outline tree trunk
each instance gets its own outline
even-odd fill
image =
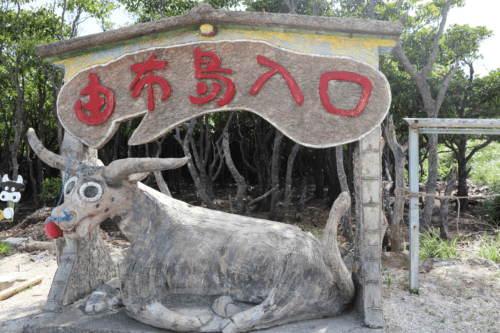
[[[236,210],[237,214],[243,215],[246,211],[246,207],[243,200],[247,185],[246,185],[244,177],[239,173],[234,164],[230,153],[229,142],[229,134],[226,128],[223,134],[223,140],[222,142],[224,154],[224,158],[228,167],[228,168],[235,179],[237,183],[237,191],[236,206]]]
[[[347,145],[347,153],[346,157],[347,157],[344,162],[344,165],[347,165],[347,182],[349,187],[350,193],[354,193],[354,162],[353,164],[354,153],[353,148],[356,143],[351,143]]]
[[[469,187],[467,184],[467,179],[469,174],[470,174],[472,167],[467,168],[466,162],[464,166],[459,164],[458,171],[458,187],[457,196],[468,196],[468,191]],[[460,200],[460,209],[465,211],[468,207],[468,202],[469,202],[468,198],[463,198],[458,200]]]
[[[336,149],[336,157],[337,173],[340,183],[342,192],[347,192],[347,193],[351,199],[349,188],[347,182],[347,177],[345,173],[343,159],[343,146],[338,146],[334,149]],[[354,243],[354,234],[352,230],[351,219],[351,209],[349,208],[342,217],[342,221],[343,229],[342,234],[346,239],[347,243],[352,244]]]
[[[385,177],[387,182],[393,182],[392,175],[391,176],[390,166],[391,162],[389,154],[390,148],[390,146],[386,145],[383,150],[383,159],[384,175]]]
[[[427,80],[433,69],[438,57],[440,41],[443,35],[446,24],[448,12],[452,4],[452,0],[446,0],[442,5],[442,14],[437,31],[434,35],[432,43],[431,54],[423,55],[422,62],[420,68],[424,67],[419,74],[414,66],[403,52],[403,47],[400,40],[397,43],[394,52],[398,57],[402,65],[415,82],[422,97],[424,108],[428,118],[437,118],[448,87],[459,66],[461,59],[460,57],[455,59],[455,63],[450,65],[451,68],[444,77],[436,97],[433,96],[433,92],[430,85]],[[437,179],[437,165],[438,161],[437,150],[438,139],[437,134],[429,134],[428,149],[429,154],[428,171],[428,180],[426,186],[426,194],[436,195]],[[428,228],[430,224],[435,200],[434,196],[426,196],[423,217],[421,221],[421,229],[424,230]],[[401,15],[399,20],[404,20]]]
[[[449,210],[449,203],[450,199],[441,199],[440,220],[439,219],[440,227],[440,237],[445,240],[449,239],[447,217]],[[456,181],[457,167],[453,166],[450,170],[444,194],[444,196],[450,196],[456,185]]]
[[[325,149],[314,149],[314,172],[315,190],[314,195],[315,193],[315,198],[324,199],[324,172],[323,168],[324,162],[324,157]]]
[[[324,166],[325,168],[325,177],[328,184],[328,193],[327,195],[329,199],[328,206],[332,206],[337,197],[342,193],[341,186],[338,176],[335,153],[335,148],[330,148],[325,151],[326,153],[326,157]]]
[[[155,179],[161,191],[161,192],[170,197],[172,197],[172,195],[169,189],[167,184],[164,179],[161,171],[156,171],[158,172],[154,172]],[[162,146],[165,139],[164,135],[161,140],[156,141],[157,145],[157,149],[156,158],[160,158],[162,151]]]
[[[45,120],[43,116],[43,106],[42,99],[45,103],[45,98],[41,98],[40,103],[38,109],[38,117],[40,122],[39,129],[39,133],[38,133],[41,141],[43,142],[43,138],[45,137],[46,131],[46,124]],[[36,157],[37,169],[38,178],[38,182],[41,188],[42,188],[44,179],[44,165],[41,160],[40,158]],[[46,91],[39,91],[39,94],[42,95],[46,94]],[[46,198],[43,198],[43,206],[47,205],[46,204]]]
[[[115,277],[117,273],[117,267],[112,260],[109,254],[108,250],[99,233],[100,228],[95,228],[87,237],[80,241],[70,240],[63,238],[56,239],[56,244],[58,263],[59,266],[54,277],[45,308],[48,311],[59,311],[65,305],[70,304],[93,291],[100,285]],[[97,158],[97,150],[85,146],[69,133],[66,133],[61,148],[63,156],[78,160],[88,165],[103,165]]]
[[[127,128],[129,133],[128,137],[127,142],[129,141],[132,134],[131,129],[132,124],[132,120],[128,120],[130,121],[127,121]],[[132,146],[128,145],[127,146],[127,154],[128,158],[129,158],[133,157]]]
[[[302,180],[302,189],[299,204],[296,211],[295,218],[296,221],[302,221],[302,213],[305,207],[305,205],[307,194],[307,180],[305,176],[304,176]]]
[[[115,140],[113,150],[113,161],[117,160],[119,157],[120,142],[121,136],[120,126],[119,126],[115,136]]]
[[[428,149],[429,154],[428,163],[428,179],[426,185],[426,193],[434,195],[436,194],[437,186],[437,179],[438,157],[438,139],[437,134],[429,134]],[[431,223],[435,197],[431,196],[426,196],[422,220],[421,219],[420,230],[427,230]]]
[[[35,179],[33,168],[33,164],[31,159],[29,155],[29,148],[26,147],[26,153],[25,157],[27,161],[29,167],[29,171],[30,179],[32,183],[33,189],[33,194],[36,208],[40,207],[39,206],[39,200],[38,195],[36,177]]]
[[[262,180],[262,187],[259,191],[259,195],[271,189],[272,189],[271,182],[271,165],[268,147],[268,143],[275,131],[275,127],[271,127],[266,133],[266,126],[264,126],[262,118],[258,118],[258,121],[255,128],[260,130],[257,133],[257,144],[259,151],[259,168],[260,176]],[[262,212],[271,210],[271,200],[267,198],[261,201],[260,211]]]
[[[468,159],[466,158],[467,150],[466,143],[467,145],[467,140],[465,135],[460,135],[458,147],[458,156],[456,156],[458,164],[458,187],[457,196],[468,196],[468,190],[467,179],[470,172],[471,168],[467,169],[467,165]],[[466,210],[468,206],[468,200],[468,198],[460,199],[460,209]]]
[[[291,200],[292,192],[292,174],[294,161],[300,147],[300,144],[296,143],[292,149],[288,158],[287,167],[287,171],[285,181],[285,186],[284,201],[276,217],[276,221],[283,221],[285,215],[285,211],[287,206]]]
[[[193,131],[196,124],[196,118],[190,121],[189,125],[186,129],[186,133],[184,139],[181,139],[180,134],[180,128],[176,126],[176,133],[174,136],[176,140],[180,143],[186,157],[189,157],[189,160],[187,164],[191,175],[194,181],[197,190],[200,197],[209,209],[216,209],[217,207],[207,194],[205,190],[205,186],[201,182],[199,175],[195,167],[194,162],[189,147],[189,137],[192,136]]]
[[[385,139],[393,152],[395,163],[395,188],[405,188],[405,183],[404,176],[406,156],[406,151],[408,147],[408,143],[401,145],[398,143],[393,120],[392,115],[389,115],[387,126],[383,126],[383,131]],[[404,251],[403,219],[405,199],[397,196],[395,196],[394,206],[390,215],[391,235],[391,251],[394,252]],[[398,190],[394,193],[402,196],[403,194],[401,190]]]
[[[276,129],[274,142],[273,149],[271,171],[271,188],[275,188],[275,187],[279,186],[279,181],[280,159],[281,144],[283,137],[283,133]],[[282,192],[281,191],[277,191],[272,193],[271,200],[270,218],[275,220],[277,213],[277,207],[279,196]]]

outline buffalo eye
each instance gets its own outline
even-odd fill
[[[93,182],[87,182],[80,187],[79,192],[81,198],[85,201],[90,202],[94,202],[98,200],[102,197],[103,192],[103,188],[102,187],[99,183]]]
[[[65,192],[65,196],[70,196],[76,186],[78,179],[76,176],[74,176],[70,178],[66,183],[64,191]]]

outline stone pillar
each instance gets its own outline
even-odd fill
[[[380,125],[358,142],[354,155],[354,161],[356,208],[356,223],[355,262],[353,269],[357,293],[356,300],[356,306],[366,325],[372,328],[382,328],[385,324],[382,307],[381,282],[381,257],[382,226],[386,223],[383,216],[382,205],[382,141]]]
[[[98,286],[116,276],[117,272],[117,268],[110,257],[109,252],[99,233],[99,228],[97,227],[84,239],[78,241],[61,238],[55,239],[58,263],[58,268],[54,277],[45,308],[48,311],[57,311],[61,309],[63,305],[70,304],[96,289]],[[79,160],[89,165],[102,165],[97,156],[97,150],[87,147],[76,139],[73,135],[66,133],[64,137],[62,150],[62,156]]]

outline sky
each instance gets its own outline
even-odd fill
[[[472,27],[482,25],[493,31],[494,35],[483,43],[481,49],[484,59],[477,62],[475,66],[475,72],[482,76],[486,74],[491,70],[500,68],[500,58],[497,52],[500,50],[500,19],[498,13],[500,9],[500,0],[466,0],[466,5],[462,8],[456,8],[450,11],[448,17],[447,24],[468,24]],[[133,22],[133,18],[127,16],[123,9],[118,9],[113,14],[111,20],[118,26]],[[102,32],[95,21],[89,19],[81,26],[81,35],[85,35]]]
[[[489,71],[500,68],[500,58],[498,55],[500,48],[500,20],[497,12],[500,10],[500,0],[467,0],[465,7],[451,10],[446,24],[468,24],[472,27],[479,26],[486,26],[489,30],[493,30],[493,36],[486,40],[481,47],[481,52],[484,57],[484,59],[476,64],[474,68],[476,72],[481,75],[486,75]]]

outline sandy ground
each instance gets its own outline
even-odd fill
[[[500,265],[495,265],[492,261],[483,259],[428,259],[423,263],[419,277],[420,294],[410,294],[408,290],[408,270],[399,266],[393,267],[387,262],[384,268],[383,281],[384,312],[386,321],[386,329],[388,333],[413,332],[431,333],[438,332],[461,332],[465,333],[482,332],[500,333]]]
[[[408,272],[405,260],[388,252],[384,255],[382,264],[383,268],[382,287],[384,302],[384,310],[387,333],[414,332],[461,332],[465,333],[480,332],[500,333],[500,266],[488,260],[476,259],[430,259],[422,263],[420,278],[420,295],[408,293]],[[42,284],[35,286],[8,299],[0,302],[0,333],[3,326],[7,327],[10,320],[26,316],[33,320],[39,316],[44,306],[57,266],[55,256],[47,251],[36,253],[17,253],[4,258],[0,262],[0,273],[27,279],[39,276],[43,278]],[[121,248],[113,248],[112,256],[118,261],[123,253]]]
[[[30,279],[40,277],[42,278],[42,283],[19,293],[8,299],[0,301],[0,321],[18,318],[38,312],[44,308],[46,301],[57,266],[55,255],[48,251],[36,253],[18,253],[4,258],[0,260],[0,275],[4,275],[13,276],[20,279]]]

